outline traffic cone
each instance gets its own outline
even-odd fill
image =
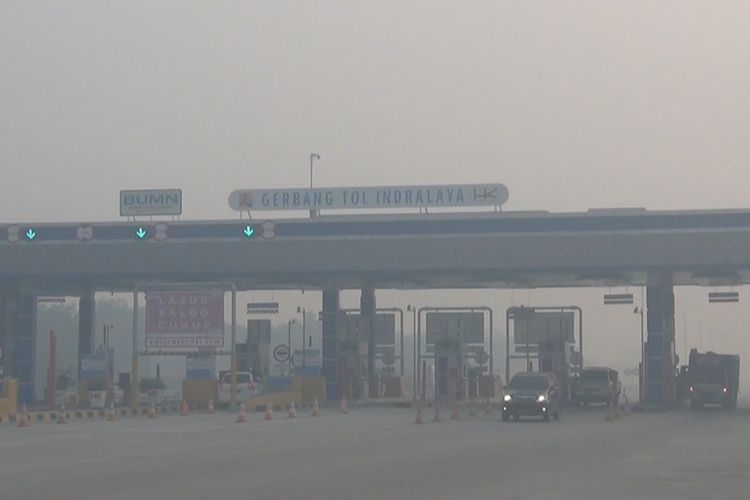
[[[478,415],[475,408],[473,400],[470,400],[469,405],[469,409],[468,416],[471,417],[477,417]]]
[[[288,413],[288,418],[296,418],[296,410],[294,401],[292,401],[289,406]]]
[[[181,403],[180,410],[180,415],[183,416],[188,416],[190,412],[189,411],[189,407],[187,401],[188,400],[183,399]]]
[[[422,404],[420,400],[417,400],[417,410],[415,424],[423,424],[424,422],[423,417]]]
[[[58,417],[57,422],[59,424],[66,424],[68,423],[64,404],[62,404],[60,409],[58,413]]]
[[[348,414],[348,406],[345,398],[342,398],[341,401],[339,411],[340,414]]]
[[[433,421],[436,422],[441,422],[442,420],[440,413],[440,405],[438,401],[435,401],[434,408],[435,409]]]
[[[244,403],[241,403],[239,409],[238,415],[237,416],[236,423],[243,423],[247,422],[247,416]]]
[[[266,404],[264,420],[273,420],[273,411],[272,406],[270,402]]]
[[[320,416],[320,412],[318,400],[319,399],[315,398],[313,403],[311,416],[315,417],[319,417]]]
[[[207,407],[207,411],[209,414],[213,414],[215,413],[214,402],[213,404],[213,399],[209,399]]]
[[[460,416],[458,408],[456,404],[454,402],[454,404],[452,407],[451,416],[451,420],[459,420],[460,418]]]
[[[611,401],[608,401],[607,406],[607,411],[606,420],[607,422],[611,422],[615,420],[615,416],[613,410]]]
[[[151,403],[151,404],[148,410],[147,417],[147,418],[152,419],[153,419],[157,418],[158,414],[154,403]]]
[[[117,415],[113,403],[110,403],[110,407],[108,413],[107,411],[106,420],[109,421],[113,421],[117,420]]]
[[[23,428],[29,427],[30,423],[28,416],[26,412],[26,406],[25,403],[22,407],[21,413],[17,416],[17,426]]]
[[[629,400],[626,392],[624,388],[623,390],[623,397],[624,401],[623,406],[623,414],[627,416],[628,415],[630,415],[631,411]]]

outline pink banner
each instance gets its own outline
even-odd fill
[[[147,344],[158,344],[162,343],[151,337],[165,337],[180,336],[184,339],[192,336],[196,337],[219,336],[223,339],[224,331],[224,292],[210,291],[171,291],[167,292],[148,292],[146,298],[146,330]],[[189,342],[184,342],[184,346],[188,346]]]

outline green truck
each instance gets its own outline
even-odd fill
[[[700,408],[707,404],[720,405],[725,408],[736,408],[739,382],[740,356],[735,354],[719,354],[712,352],[700,353],[695,349],[691,349],[687,373],[688,387],[688,396],[690,400],[691,408]]]

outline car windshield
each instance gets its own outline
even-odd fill
[[[548,381],[547,377],[541,376],[532,376],[524,375],[522,376],[516,376],[511,380],[510,389],[521,390],[544,390],[548,388]]]
[[[608,375],[606,371],[600,370],[591,370],[587,371],[583,371],[581,375],[581,380],[588,382],[606,382],[608,379]]]
[[[248,373],[237,373],[237,383],[251,383],[251,375]],[[227,384],[231,383],[231,374],[225,374],[222,379],[222,384]]]

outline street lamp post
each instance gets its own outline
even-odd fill
[[[297,322],[296,321],[293,317],[292,319],[288,320],[288,341],[287,345],[289,352],[289,359],[287,360],[288,366],[288,374],[291,379],[292,374],[291,369],[291,352],[292,354],[291,347],[291,325]]]
[[[407,311],[411,311],[413,315],[413,394],[415,399],[418,392],[418,377],[417,354],[417,334],[416,330],[417,324],[416,313],[417,315],[417,309],[412,305],[407,305]]]
[[[641,357],[639,376],[639,392],[640,390],[639,398],[641,403],[645,403],[645,372],[646,368],[645,361],[644,336],[644,310],[640,307],[635,307],[633,312],[640,315],[640,335]]]
[[[313,188],[313,167],[314,161],[315,159],[320,160],[320,155],[319,155],[315,153],[311,153],[310,156],[310,188]]]
[[[306,345],[307,341],[306,336],[306,309],[302,307],[298,306],[297,308],[297,312],[302,314],[302,362],[301,385],[301,401],[303,405],[305,402],[305,388],[306,366]]]
[[[314,160],[320,160],[320,155],[315,153],[310,153],[310,189],[314,188],[313,187],[313,172]],[[310,208],[309,213],[311,218],[318,215],[318,210],[314,208]]]

